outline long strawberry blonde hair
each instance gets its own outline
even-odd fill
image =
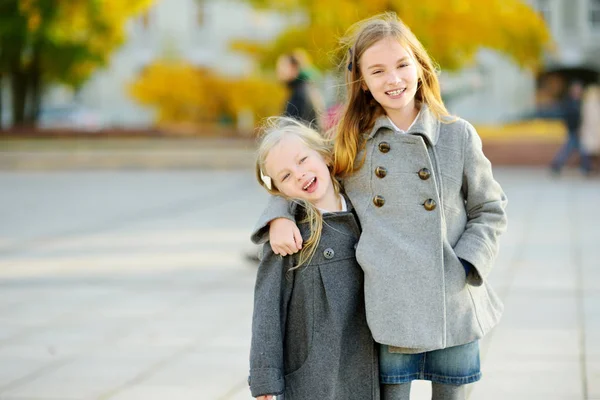
[[[336,176],[344,177],[350,175],[362,167],[362,162],[355,163],[358,152],[364,148],[365,142],[361,135],[371,130],[377,118],[385,113],[384,109],[373,97],[369,91],[363,91],[361,85],[363,77],[360,71],[360,64],[361,58],[365,51],[380,40],[391,37],[396,39],[413,57],[417,64],[418,86],[415,96],[416,104],[426,104],[433,115],[444,123],[450,115],[442,101],[438,76],[438,69],[423,46],[407,26],[399,19],[395,13],[387,12],[372,17],[354,24],[341,41],[346,56],[341,65],[345,75],[346,97],[346,105],[335,131],[334,156],[334,172]]]

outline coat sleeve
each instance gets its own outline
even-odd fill
[[[286,218],[295,222],[293,207],[293,203],[279,196],[270,196],[267,206],[259,218],[255,226],[251,235],[251,240],[256,244],[260,244],[269,240],[268,233],[269,235],[269,223],[275,219],[280,218]]]
[[[248,381],[253,398],[262,395],[277,395],[283,393],[285,388],[284,375],[284,357],[283,352],[285,328],[288,305],[293,285],[293,273],[286,274],[293,261],[293,256],[282,257],[273,253],[269,243],[265,243],[263,247],[263,256],[258,268],[254,296],[254,307],[252,325],[252,334],[250,356],[250,375]]]
[[[475,287],[481,285],[490,272],[497,254],[499,246],[499,236],[506,230],[507,220],[505,210],[507,203],[507,198],[498,182],[493,177],[491,164],[482,151],[482,142],[475,129],[471,124],[466,123],[466,137],[464,145],[463,190],[466,202],[467,220],[465,229],[454,249],[457,256],[473,265],[475,269],[470,271],[467,278],[467,282]]]

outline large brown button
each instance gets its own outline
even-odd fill
[[[387,142],[381,142],[379,145],[379,150],[383,153],[388,153],[390,150],[390,144]]]
[[[436,207],[437,204],[436,203],[433,199],[427,199],[424,203],[423,205],[426,210],[429,211],[433,211]]]
[[[380,178],[384,178],[387,174],[387,170],[385,167],[379,166],[375,169],[375,172],[376,176]]]
[[[431,174],[430,170],[429,170],[426,168],[422,168],[422,169],[418,171],[419,178],[423,180],[426,180],[430,178]]]
[[[385,199],[381,196],[380,195],[376,195],[375,197],[374,195],[373,201],[374,205],[378,207],[382,207],[385,203]]]

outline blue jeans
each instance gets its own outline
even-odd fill
[[[591,171],[591,162],[589,156],[585,152],[581,146],[581,144],[576,132],[569,132],[567,140],[558,152],[554,158],[551,165],[552,169],[559,171],[564,165],[567,161],[571,154],[575,151],[579,151],[580,161],[580,167],[583,173],[587,173]]]
[[[388,345],[380,345],[380,384],[396,384],[409,382],[413,380],[427,380],[437,383],[455,385],[471,384],[481,379],[479,351],[479,341],[474,341],[467,344],[444,349],[415,354],[390,353]]]

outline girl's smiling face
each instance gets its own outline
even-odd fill
[[[308,201],[318,208],[323,208],[336,197],[330,173],[325,160],[317,151],[310,149],[297,135],[285,135],[269,152],[265,160],[265,169],[267,174],[281,193],[290,198],[302,199]]]
[[[364,90],[368,89],[374,98],[384,109],[389,116],[397,113],[415,109],[414,99],[418,84],[418,70],[413,55],[409,52],[393,37],[388,37],[380,40],[364,51],[360,59],[360,71],[363,78],[362,86]]]

